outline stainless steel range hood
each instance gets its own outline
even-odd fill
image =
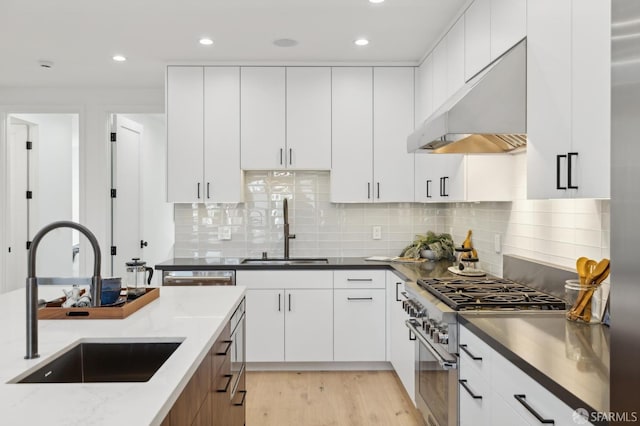
[[[466,84],[450,98],[407,138],[408,152],[419,152],[423,150],[432,153],[493,153],[508,152],[526,146],[526,38],[504,54]]]

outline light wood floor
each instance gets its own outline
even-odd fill
[[[373,425],[396,426],[422,426],[420,415],[412,404],[395,373],[391,371],[306,371],[302,372],[247,372],[246,381],[247,389],[246,426],[366,426]]]

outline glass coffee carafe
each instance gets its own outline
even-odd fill
[[[126,263],[126,285],[128,289],[128,293],[129,297],[138,297],[146,293],[146,289],[151,283],[153,275],[153,268],[146,266],[146,262],[142,261],[138,258],[132,258],[132,261]]]

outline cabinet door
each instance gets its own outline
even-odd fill
[[[241,67],[241,164],[243,169],[281,169],[285,167],[285,67]]]
[[[560,178],[560,186],[567,186],[566,174],[567,158],[556,157],[570,152],[572,136],[571,122],[571,1],[537,0],[527,2],[527,132],[528,136],[527,157],[527,199],[569,197],[568,191],[556,189],[558,175]],[[560,170],[557,168],[559,158]]]
[[[429,55],[416,71],[415,103],[416,102],[414,127],[418,127],[430,116],[433,111],[433,55]]]
[[[204,181],[203,196],[205,202],[241,202],[243,198],[242,173],[240,166],[240,67],[204,67]]]
[[[334,361],[384,361],[386,357],[385,306],[385,289],[357,290],[335,289],[334,294]]]
[[[447,98],[447,40],[445,36],[435,48],[432,53],[433,59],[433,68],[434,72],[433,77],[433,108],[435,112],[444,102]]]
[[[464,17],[465,33],[464,37],[465,49],[465,80],[469,80],[490,63],[491,47],[490,39],[491,27],[491,0],[475,0],[465,12]]]
[[[527,35],[527,0],[491,0],[491,61],[495,60]]]
[[[287,134],[286,167],[292,169],[327,170],[331,169],[331,67],[287,67],[286,72],[286,128]]]
[[[410,332],[404,323],[409,318],[402,306],[402,302],[405,298],[401,294],[404,289],[404,282],[393,275],[392,274],[387,275],[396,279],[389,281],[390,288],[387,293],[387,297],[390,313],[389,342],[390,352],[390,360],[408,395],[415,405],[415,352],[416,344],[415,340],[410,340]]]
[[[406,144],[406,137],[413,131],[414,111],[414,72],[412,67],[375,67],[374,72],[374,105],[373,118],[374,132],[373,136],[374,144],[374,185],[373,196],[375,202],[413,202],[414,160],[414,153],[407,153]]]
[[[332,69],[333,76],[332,83],[332,168],[330,182],[331,202],[363,202],[372,201],[373,161],[373,95],[373,72],[371,67],[342,67]]]
[[[333,291],[328,289],[311,290],[307,289],[295,290],[285,290],[286,301],[285,342],[285,361],[312,362],[333,361]]]
[[[491,404],[492,400],[491,389],[489,381],[481,376],[474,368],[464,365],[461,361],[459,375],[461,383],[459,385],[459,426],[491,426]]]
[[[261,290],[251,289],[246,291],[246,362],[255,362],[284,361],[285,342],[284,338],[285,304],[283,290]]]
[[[610,198],[610,162],[611,60],[611,0],[574,0],[572,10],[572,62],[571,79],[573,87],[572,92],[572,152],[578,153],[572,164],[575,174],[572,184],[579,187],[573,196],[583,198]]]
[[[447,53],[447,99],[465,84],[465,50],[464,19],[464,15],[462,15],[449,31],[446,37]]]
[[[438,187],[439,181],[434,167],[437,162],[436,156],[438,155],[422,153],[415,153],[415,160],[414,187],[414,202],[436,202],[439,196],[438,193]]]
[[[166,107],[167,119],[167,159],[167,202],[203,202],[203,104],[204,84],[203,67],[188,67],[168,66],[167,71],[167,103]]]

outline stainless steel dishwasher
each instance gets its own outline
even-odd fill
[[[163,286],[217,286],[236,285],[235,276],[235,270],[178,270],[163,270]]]

